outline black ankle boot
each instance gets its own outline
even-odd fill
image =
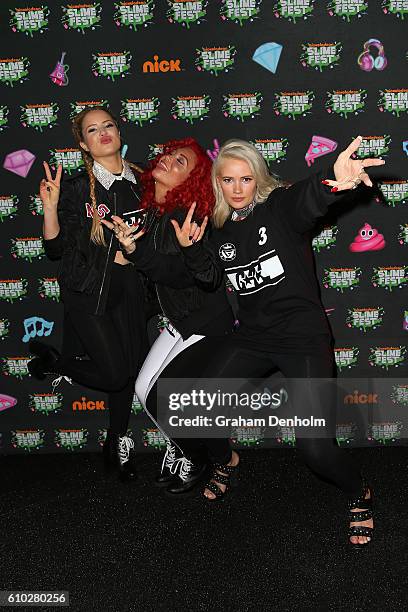
[[[175,472],[173,468],[178,468],[176,463],[177,459],[176,454],[177,454],[176,447],[168,440],[166,451],[163,460],[160,473],[155,479],[155,484],[159,486],[166,486],[174,482],[177,482],[178,476]]]
[[[131,437],[125,436],[113,435],[108,432],[106,439],[103,445],[103,455],[105,467],[106,469],[113,468],[117,470],[121,481],[126,481],[133,480],[137,477],[136,468],[136,462],[134,450],[134,443]]]
[[[28,362],[27,366],[31,376],[39,380],[45,380],[47,373],[59,373],[57,366],[57,363],[60,357],[60,353],[55,348],[38,341],[34,340],[29,343],[29,352],[37,356]]]
[[[207,463],[194,463],[185,457],[176,460],[180,465],[178,471],[178,477],[177,481],[171,484],[166,490],[169,493],[175,495],[186,493],[191,490],[203,480],[207,472]]]

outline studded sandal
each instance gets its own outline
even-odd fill
[[[204,497],[210,502],[220,501],[230,489],[233,480],[236,480],[237,473],[240,463],[235,466],[226,465],[218,463],[214,463],[213,466],[213,471],[208,482],[205,485],[204,490],[206,489],[213,493],[216,496],[214,498]],[[226,486],[225,492],[221,490],[218,484]]]
[[[362,496],[353,500],[349,500],[348,504],[349,512],[349,522],[361,522],[373,519],[373,494],[372,490],[368,485],[364,485]],[[348,537],[349,536],[349,542],[353,549],[358,550],[367,547],[372,540],[373,536],[373,528],[366,526],[361,526],[355,525],[349,527]],[[351,543],[350,538],[354,536],[364,536],[370,538],[366,543]],[[351,511],[356,508],[360,508],[361,510],[357,512]],[[366,499],[367,493],[370,493],[370,498]]]

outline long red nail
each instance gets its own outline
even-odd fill
[[[329,184],[329,181],[327,180],[322,180],[321,183],[327,185]]]
[[[337,192],[338,191],[338,187],[333,187],[331,190],[331,192]]]

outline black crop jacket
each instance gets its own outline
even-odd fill
[[[92,218],[87,211],[86,203],[90,202],[89,178],[85,173],[66,178],[63,182],[58,207],[58,215],[60,226],[60,232],[54,239],[44,240],[45,253],[50,260],[62,259],[58,275],[62,298],[65,303],[77,298],[80,306],[95,314],[103,314],[105,310],[111,272],[116,251],[121,249],[119,243],[112,232],[104,226],[104,233],[106,246],[94,244],[90,239]],[[193,285],[194,281],[188,271],[180,254],[163,258],[153,251],[144,261],[143,272],[154,282],[166,282],[173,287],[181,288]],[[117,209],[116,194],[108,191],[96,180],[95,193],[98,206],[104,204],[110,211],[108,217],[113,214],[120,215],[121,211]],[[131,184],[136,197],[140,200],[140,186]]]

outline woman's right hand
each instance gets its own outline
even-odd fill
[[[143,229],[137,232],[138,228],[138,225],[129,227],[119,216],[112,215],[112,219],[113,223],[102,218],[100,222],[113,231],[121,246],[125,253],[129,255],[135,251],[136,247],[135,241],[139,239],[146,231]]]
[[[58,165],[58,166],[54,180],[53,178],[48,163],[44,161],[43,164],[46,176],[46,179],[41,179],[39,193],[43,205],[44,211],[56,211],[59,199],[62,170],[62,165]]]
[[[177,239],[181,247],[187,247],[199,241],[203,237],[208,221],[208,216],[205,217],[201,225],[201,226],[192,221],[193,216],[196,205],[195,201],[190,207],[183,224],[182,224],[181,228],[176,220],[172,219],[170,220],[174,228]]]

